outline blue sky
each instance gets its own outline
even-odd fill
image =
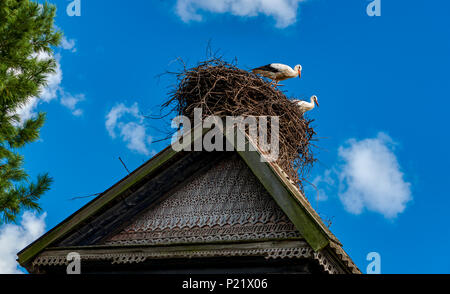
[[[450,246],[450,232],[446,216],[450,201],[447,185],[450,179],[448,149],[447,110],[450,106],[450,89],[447,71],[450,65],[450,27],[447,14],[450,9],[449,1],[382,1],[381,17],[369,17],[366,12],[367,0],[335,1],[318,0],[298,1],[276,0],[243,7],[238,0],[233,7],[199,0],[149,1],[103,1],[81,0],[81,16],[68,17],[66,8],[70,1],[52,0],[58,7],[56,23],[66,34],[65,48],[55,50],[60,66],[60,76],[52,76],[53,85],[46,100],[40,100],[30,107],[29,112],[46,111],[49,119],[41,132],[42,140],[25,148],[26,168],[33,175],[47,171],[56,181],[41,202],[46,215],[34,217],[41,228],[8,227],[21,236],[32,230],[34,237],[51,228],[85,204],[89,199],[70,201],[73,197],[102,192],[127,174],[117,157],[122,158],[131,170],[137,167],[169,143],[149,143],[161,136],[158,131],[167,123],[143,119],[141,114],[157,113],[158,106],[167,98],[168,86],[175,82],[169,77],[155,78],[160,73],[177,69],[175,59],[181,56],[190,66],[205,58],[205,51],[208,41],[229,60],[237,57],[239,66],[246,69],[274,62],[303,65],[303,78],[282,82],[289,95],[307,99],[313,94],[318,95],[321,107],[309,113],[319,137],[317,155],[319,159],[309,178],[321,189],[320,201],[316,203],[314,189],[306,189],[313,205],[323,217],[333,219],[331,229],[343,243],[346,250],[364,273],[369,262],[365,259],[369,252],[378,252],[381,257],[381,272],[386,273],[450,273],[450,256],[444,254]],[[26,215],[22,225],[26,225],[33,216]]]

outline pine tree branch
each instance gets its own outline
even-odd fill
[[[36,182],[30,183],[28,175],[23,168],[24,158],[14,150],[23,147],[27,144],[36,141],[39,137],[39,133],[45,121],[45,114],[41,113],[35,118],[26,121],[20,124],[20,117],[16,114],[18,107],[25,105],[32,97],[39,96],[39,90],[47,84],[46,80],[49,74],[55,72],[56,62],[53,57],[46,60],[39,60],[34,54],[41,52],[46,52],[52,56],[52,47],[59,45],[61,38],[61,32],[55,30],[54,22],[56,7],[46,3],[42,6],[31,0],[0,0],[0,218],[5,222],[13,222],[24,209],[40,210],[39,201],[41,196],[51,187],[52,179],[46,174],[38,176]]]

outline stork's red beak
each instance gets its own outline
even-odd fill
[[[298,72],[299,76],[298,74],[299,78],[301,78],[301,71],[299,70]]]

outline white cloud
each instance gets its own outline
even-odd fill
[[[46,215],[45,213],[39,217],[29,212],[24,212],[20,225],[12,224],[7,224],[0,227],[0,274],[18,274],[23,273],[19,270],[19,266],[16,261],[17,257],[17,253],[39,237],[45,232],[45,221]]]
[[[73,95],[66,93],[61,85],[63,78],[63,72],[61,68],[61,55],[57,53],[54,57],[56,61],[56,65],[55,72],[47,75],[46,79],[47,83],[46,86],[41,88],[40,91],[39,97],[31,97],[25,105],[16,110],[16,113],[20,116],[22,124],[26,120],[35,116],[40,103],[49,103],[54,100],[56,100],[60,96],[59,102],[64,106],[71,110],[73,115],[78,116],[82,115],[82,110],[75,107],[78,102],[82,101],[86,98],[83,94]],[[75,46],[75,41],[71,40],[69,41],[64,37],[62,41],[62,47],[67,50],[76,51]],[[52,58],[52,55],[45,52],[38,52],[40,53],[33,54],[32,57],[37,57],[38,60],[44,60]]]
[[[36,114],[35,111],[36,108],[40,100],[35,97],[31,97],[25,105],[21,107],[16,110],[16,114],[19,115],[20,118],[22,123],[29,119],[30,119]]]
[[[61,41],[61,47],[66,50],[69,50],[74,53],[74,52],[78,51],[77,50],[75,46],[75,40],[73,39],[67,39],[64,35]]]
[[[142,125],[135,122],[129,122],[131,123],[124,124],[120,126],[121,130],[121,135],[124,141],[128,142],[127,146],[130,150],[134,150],[145,155],[149,155],[149,151],[146,145],[151,143],[151,137],[146,135],[146,128]]]
[[[64,93],[66,92],[62,91],[61,104],[71,110],[73,115],[76,116],[80,116],[84,113],[81,109],[77,108],[77,104],[85,100],[85,95],[83,94],[73,95],[69,93]]]
[[[339,157],[343,163],[338,169],[340,184],[340,189],[339,196],[346,210],[355,214],[361,214],[365,209],[383,214],[387,218],[394,218],[405,210],[407,204],[412,198],[410,184],[404,180],[404,176],[402,172],[397,159],[393,151],[394,143],[390,137],[383,133],[379,133],[377,137],[358,141],[354,139],[349,140],[346,145],[339,148]]]
[[[122,102],[114,107],[113,107],[107,115],[106,126],[107,129],[111,137],[114,138],[116,137],[115,130],[116,127],[119,119],[128,114],[130,114],[135,118],[139,118],[140,120],[139,108],[137,103],[135,103],[130,107],[126,107]]]
[[[295,23],[297,19],[298,7],[300,2],[304,2],[306,0],[217,0],[213,1],[209,0],[177,0],[176,8],[176,12],[184,22],[197,21],[201,21],[203,18],[199,11],[204,11],[214,13],[230,13],[233,15],[244,17],[253,17],[261,14],[274,18],[276,22],[276,27],[281,28],[287,27]]]
[[[127,148],[129,149],[148,156],[150,153],[149,149],[152,139],[147,133],[147,130],[144,124],[144,118],[140,113],[139,108],[137,103],[134,103],[131,107],[127,107],[122,102],[111,109],[107,115],[105,125],[109,134],[113,139],[117,137],[116,130],[117,128],[119,131],[119,135],[126,144],[127,142]]]
[[[316,196],[316,198],[320,201],[324,201],[328,200],[329,196],[328,196],[331,191],[332,188],[335,184],[335,182],[333,170],[326,170],[323,175],[316,176],[311,183],[313,185],[309,185],[308,184],[307,189],[312,192],[315,192]]]
[[[62,79],[62,73],[60,64],[60,60],[61,56],[59,54],[55,55],[56,65],[55,72],[47,75],[46,79],[47,85],[40,90],[40,100],[36,97],[31,97],[25,105],[24,105],[15,111],[20,117],[22,123],[36,115],[36,109],[41,102],[49,102],[57,98],[57,93],[60,88],[60,86]],[[40,53],[33,54],[32,57],[37,57],[38,60],[49,60],[52,56],[45,52],[38,52]]]
[[[50,102],[58,97],[57,93],[60,88],[61,83],[63,75],[60,63],[61,57],[60,53],[55,55],[56,64],[56,68],[54,73],[48,74],[46,79],[47,83],[45,87],[41,89],[40,93],[39,98],[46,102]],[[38,59],[48,59],[52,57],[46,53],[42,53],[38,55]]]

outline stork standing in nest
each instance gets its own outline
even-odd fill
[[[264,66],[253,69],[252,70],[255,74],[259,74],[263,76],[272,80],[277,85],[281,81],[291,78],[301,77],[302,65],[296,65],[293,70],[290,66],[278,63],[273,63]]]
[[[304,113],[306,112],[314,109],[316,104],[319,107],[318,99],[316,95],[314,95],[310,98],[310,102],[299,100],[292,100],[293,104],[294,103],[301,109],[302,113]]]

